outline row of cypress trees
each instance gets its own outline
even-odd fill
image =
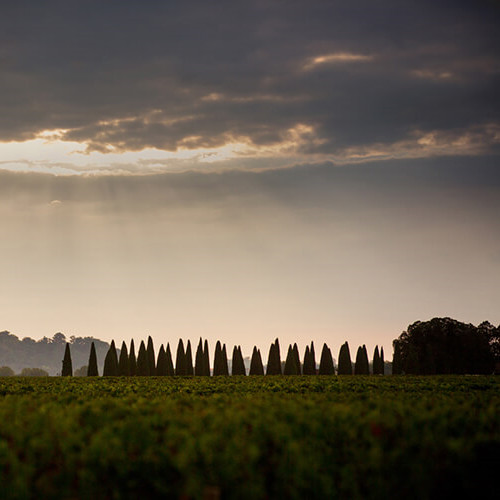
[[[105,357],[103,376],[191,376],[211,376],[208,343],[200,338],[193,365],[191,344],[189,340],[185,348],[181,338],[177,346],[175,369],[172,359],[172,354],[168,342],[166,350],[162,344],[156,358],[152,338],[148,336],[147,347],[142,340],[136,357],[134,341],[132,339],[129,349],[123,341],[119,357],[113,340]],[[336,373],[340,375],[369,375],[370,371],[366,346],[359,347],[354,365],[354,372],[348,343],[346,341],[340,348],[337,371],[335,368],[331,351],[325,343],[323,346],[318,370],[316,366],[315,351],[313,342],[306,348],[302,364],[300,360],[297,344],[289,345],[284,367],[281,362],[279,342],[277,338],[271,345],[268,357],[267,368],[265,372],[260,351],[257,347],[253,347],[249,375],[316,375],[332,375]],[[214,376],[229,375],[228,360],[226,346],[217,341],[215,349],[213,371]],[[232,355],[232,375],[247,375],[240,346],[235,346]],[[373,357],[373,374],[384,375],[384,351],[376,346]],[[98,376],[97,358],[94,343],[92,343],[88,366],[88,376]],[[62,375],[72,375],[69,344],[67,344],[64,358]]]

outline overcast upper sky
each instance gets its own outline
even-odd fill
[[[267,351],[268,342],[279,335],[283,343],[328,342],[336,355],[342,341],[386,346],[411,322],[436,316],[452,316],[463,321],[500,323],[500,156],[500,5],[495,1],[251,1],[6,1],[0,4],[0,291],[1,329],[36,338],[58,332],[117,340],[153,336],[158,342],[203,336],[242,345],[248,353],[255,342]]]

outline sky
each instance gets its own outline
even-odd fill
[[[157,344],[201,337],[241,346],[246,356],[256,344],[266,356],[269,344],[278,336],[283,347],[296,341],[302,351],[312,339],[318,347],[327,342],[336,358],[341,344],[383,346],[390,359],[393,340],[414,321],[447,316],[469,323],[500,322],[500,4],[495,1],[363,1],[337,2],[317,0],[191,1],[65,0],[40,2],[5,0],[0,8],[0,329],[37,339],[57,332],[117,341],[152,337]]]

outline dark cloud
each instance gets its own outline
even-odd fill
[[[305,139],[300,146],[303,152],[335,153],[347,147],[379,143],[393,143],[431,131],[460,136],[470,129],[500,123],[499,9],[493,2],[357,2],[303,1],[207,2],[203,1],[165,2],[151,0],[143,2],[121,1],[95,1],[3,2],[0,8],[0,140],[27,139],[46,129],[66,129],[65,139],[87,142],[90,150],[104,151],[110,145],[120,150],[138,150],[150,146],[167,149],[220,146],[233,138],[244,138],[260,146],[286,141],[290,130],[300,124],[313,127],[321,143]]]

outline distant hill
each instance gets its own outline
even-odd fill
[[[37,341],[28,337],[21,339],[7,331],[1,331],[0,336],[0,366],[10,366],[17,375],[24,368],[42,368],[52,375],[60,375],[66,342],[70,343],[73,371],[88,364],[91,342],[95,343],[99,369],[101,375],[105,356],[110,344],[92,337],[78,337],[72,336],[68,339],[63,333],[57,333],[51,338],[44,337]]]

